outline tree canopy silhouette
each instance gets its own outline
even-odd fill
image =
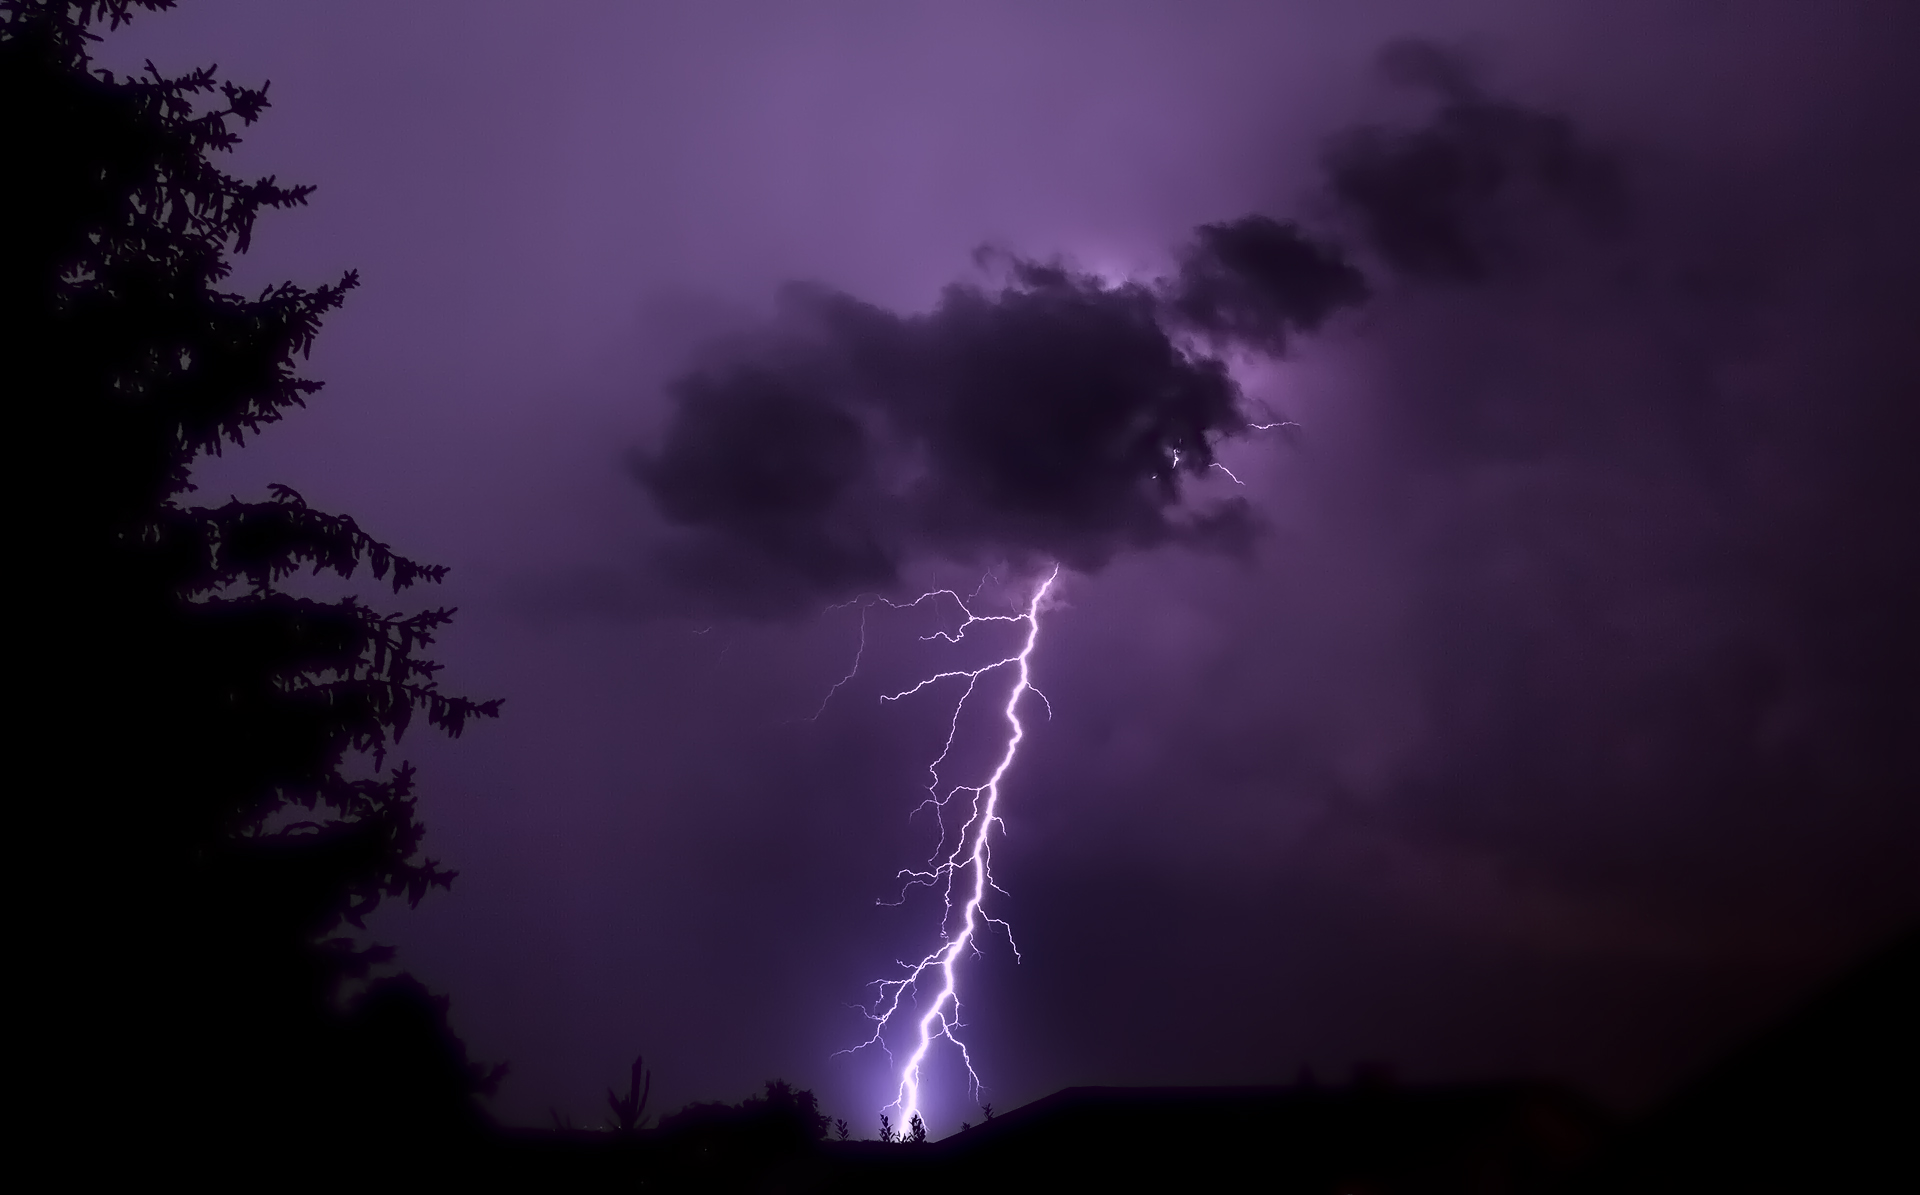
[[[362,569],[397,592],[446,574],[393,552],[347,517],[317,511],[283,485],[260,501],[191,505],[193,461],[237,446],[321,389],[295,372],[326,314],[340,305],[356,276],[309,288],[285,282],[250,298],[221,289],[262,211],[302,206],[313,188],[231,177],[214,162],[267,107],[267,90],[217,80],[213,69],[119,78],[90,65],[92,32],[173,0],[0,0],[0,385],[12,425],[9,499],[19,692],[14,721],[26,784],[12,801],[19,950],[36,963],[37,1098],[48,1121],[95,1124],[103,1087],[116,1091],[107,1119],[123,1134],[147,1127],[180,1143],[215,1136],[258,1142],[311,1133],[449,1131],[478,1124],[470,1095],[485,1084],[445,1025],[444,1008],[409,978],[386,979],[346,1006],[340,989],[386,956],[337,934],[391,896],[415,902],[454,875],[422,854],[411,767],[387,758],[417,718],[451,735],[499,706],[441,692],[426,650],[452,609],[401,614],[289,592],[284,583],[299,570],[351,579]],[[160,1076],[165,1099],[127,1100],[136,1076]]]

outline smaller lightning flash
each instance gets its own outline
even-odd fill
[[[1211,468],[1219,470],[1225,474],[1234,484],[1244,486],[1243,482],[1225,465],[1216,461],[1209,464]],[[1171,449],[1170,467],[1177,469],[1180,463],[1181,455],[1178,449]],[[1268,425],[1253,425],[1262,429],[1278,425],[1270,424]]]

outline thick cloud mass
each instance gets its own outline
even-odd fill
[[[760,609],[890,584],[907,558],[923,552],[965,562],[1051,560],[1092,572],[1121,550],[1173,543],[1234,547],[1245,543],[1252,531],[1250,507],[1238,498],[1182,509],[1178,479],[1209,468],[1216,439],[1244,430],[1239,390],[1219,360],[1185,351],[1160,323],[1161,299],[1143,285],[1112,285],[1065,268],[1015,261],[999,290],[952,285],[930,313],[905,317],[825,289],[789,287],[779,330],[729,348],[672,384],[673,412],[659,451],[634,457],[634,472],[669,520],[692,533],[674,544],[669,558],[684,581]]]
[[[789,286],[776,328],[720,348],[669,386],[673,412],[659,447],[632,456],[632,471],[679,533],[663,551],[664,570],[701,602],[736,612],[775,612],[892,583],[916,555],[970,563],[1054,561],[1091,573],[1122,551],[1173,543],[1243,551],[1257,531],[1252,509],[1242,498],[1184,507],[1179,478],[1204,474],[1220,439],[1246,431],[1239,388],[1221,357],[1240,351],[1281,357],[1295,339],[1370,297],[1369,284],[1338,243],[1258,212],[1198,228],[1169,280],[1114,283],[1058,265],[1009,258],[999,287],[953,284],[929,313],[900,316],[828,288]],[[1383,50],[1379,66],[1390,81],[1434,95],[1433,116],[1418,129],[1361,128],[1332,140],[1325,155],[1327,195],[1381,263],[1415,281],[1484,281],[1520,260],[1543,215],[1570,213],[1591,230],[1619,213],[1623,191],[1613,159],[1588,146],[1568,120],[1485,95],[1459,59],[1428,42],[1399,41]]]
[[[1363,127],[1336,138],[1325,156],[1331,192],[1359,223],[1372,247],[1393,269],[1411,276],[1441,280],[1478,280],[1519,256],[1523,230],[1548,215],[1569,214],[1591,228],[1604,228],[1619,218],[1623,198],[1621,182],[1614,159],[1587,144],[1568,119],[1488,96],[1476,85],[1467,63],[1432,43],[1410,40],[1389,44],[1379,57],[1382,73],[1394,83],[1434,94],[1441,101],[1430,122],[1415,130]]]
[[[1361,303],[1369,296],[1364,278],[1336,246],[1310,237],[1296,225],[1253,214],[1228,223],[1202,225],[1197,231],[1195,244],[1185,254],[1171,305],[1176,317],[1219,343],[1241,343],[1277,356],[1285,350],[1290,335],[1317,330],[1338,308]]]

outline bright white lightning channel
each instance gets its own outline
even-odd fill
[[[1021,614],[979,615],[953,590],[936,590],[899,604],[879,598],[863,602],[861,646],[864,651],[866,608],[878,601],[899,610],[949,597],[965,615],[959,628],[923,637],[957,643],[975,623],[1024,623],[1026,631],[1018,652],[977,668],[940,671],[899,692],[881,697],[884,702],[900,701],[942,681],[964,679],[966,685],[955,705],[943,750],[929,765],[928,797],[918,808],[933,807],[942,835],[925,869],[904,869],[901,901],[911,886],[943,887],[944,905],[941,931],[946,943],[915,963],[901,963],[907,972],[900,979],[875,981],[881,993],[871,1009],[862,1009],[874,1024],[872,1036],[854,1050],[877,1044],[893,1058],[881,1035],[903,1013],[902,1000],[937,981],[940,990],[919,1013],[915,1048],[900,1067],[897,1096],[892,1104],[904,1125],[918,1113],[922,1067],[937,1038],[955,1045],[967,1070],[970,1090],[977,1093],[981,1084],[964,1042],[957,1035],[960,1008],[958,964],[964,951],[977,951],[976,936],[983,924],[998,926],[1013,941],[1007,923],[986,913],[987,891],[1005,892],[991,878],[989,832],[997,823],[1001,785],[1013,765],[1025,735],[1018,708],[1029,693],[1047,700],[1032,683],[1030,661],[1039,641],[1041,607],[1060,574],[1056,565],[1031,596]],[[1014,670],[1014,680],[1002,711],[1008,731],[1004,749],[987,778],[978,785],[955,785],[943,792],[940,770],[953,749],[961,715],[983,677],[1004,669]],[[949,851],[945,811],[952,798],[963,792],[971,797],[968,816]],[[965,898],[956,907],[956,882]],[[833,690],[851,680],[852,670]]]

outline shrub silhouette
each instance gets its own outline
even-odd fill
[[[910,1118],[906,1126],[902,1128],[896,1128],[892,1125],[888,1116],[881,1114],[879,1140],[886,1143],[920,1144],[926,1141],[926,1131],[924,1123],[919,1114],[915,1113]]]
[[[621,1133],[631,1134],[644,1124],[643,1113],[650,1095],[651,1083],[651,1071],[644,1071],[644,1088],[643,1083],[643,1055],[637,1055],[632,1065],[629,1094],[622,1098],[610,1088],[607,1093],[607,1099],[616,1119],[610,1126]]]

